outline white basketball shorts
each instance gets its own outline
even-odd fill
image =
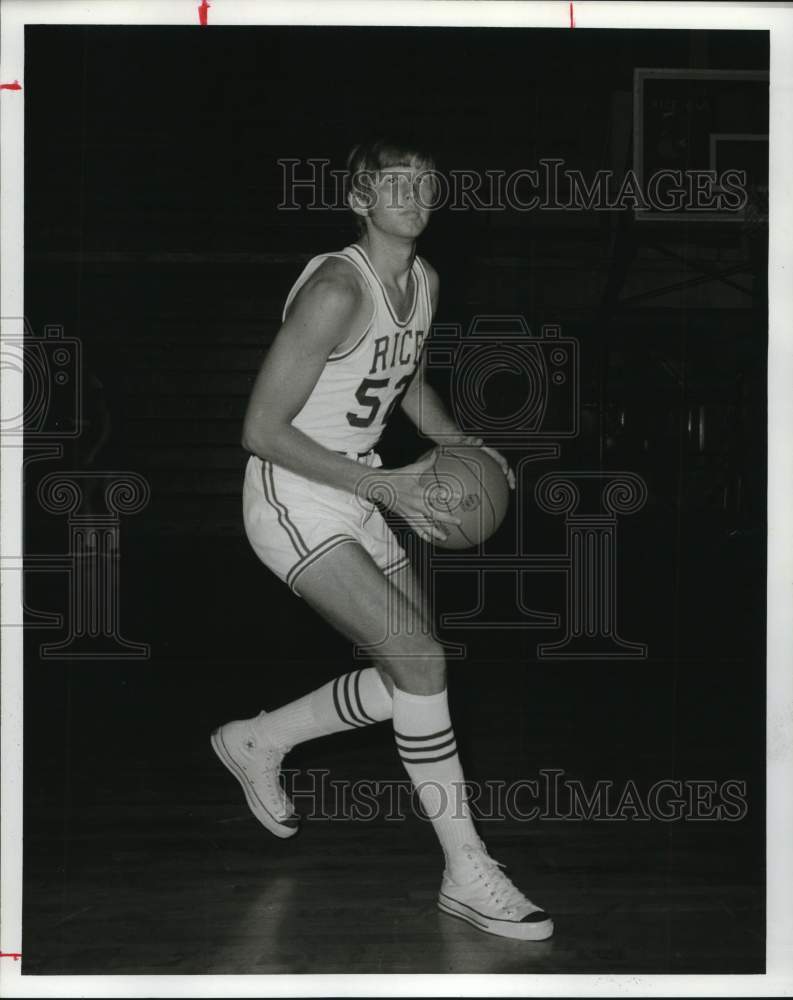
[[[243,490],[243,521],[247,537],[258,558],[299,596],[298,584],[302,573],[326,554],[342,544],[358,543],[367,551],[380,570],[388,577],[408,564],[405,553],[377,506],[350,493],[306,479],[270,462],[251,454],[245,470]],[[372,451],[356,459],[374,469],[383,464],[376,452]]]

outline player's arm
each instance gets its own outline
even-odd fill
[[[368,318],[364,292],[355,281],[333,272],[315,276],[300,290],[261,367],[254,384],[243,424],[242,445],[245,450],[312,480],[354,493],[358,483],[367,470],[357,463],[326,448],[292,425],[292,421],[306,403],[331,352],[357,331],[362,334]]]
[[[426,349],[422,355],[416,372],[402,400],[402,409],[424,436],[428,437],[440,445],[451,444],[481,447],[492,455],[500,464],[512,489],[515,485],[514,474],[503,455],[491,448],[486,447],[481,436],[463,434],[449,413],[442,399],[426,379]],[[439,295],[439,278],[437,272],[426,260],[421,260],[428,275],[432,312],[432,317],[436,314]]]

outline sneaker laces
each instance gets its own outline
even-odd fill
[[[466,857],[471,861],[479,879],[483,884],[496,904],[502,908],[508,915],[512,915],[519,909],[532,904],[504,872],[505,865],[489,856],[484,848],[478,848],[466,846],[464,850]]]
[[[267,770],[274,772],[272,779],[272,786],[276,791],[277,798],[285,816],[294,816],[295,812],[293,805],[281,783],[280,778],[281,765],[284,758],[292,747],[280,748],[261,746],[257,748],[257,762]],[[264,787],[270,787],[269,783]]]

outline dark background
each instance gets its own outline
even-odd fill
[[[345,212],[281,212],[281,158],[323,158],[340,170],[350,145],[371,131],[407,130],[430,143],[441,169],[516,170],[555,156],[587,176],[608,168],[619,180],[632,161],[632,92],[634,67],[768,69],[768,35],[758,32],[297,28],[39,28],[26,30],[25,314],[35,336],[51,323],[81,342],[85,412],[95,423],[109,413],[111,434],[95,466],[137,472],[149,481],[152,497],[142,513],[122,518],[120,537],[120,628],[125,639],[151,644],[148,660],[52,659],[39,648],[64,634],[28,628],[25,675],[25,972],[335,971],[345,948],[304,944],[301,920],[289,921],[291,948],[253,967],[241,956],[210,964],[225,900],[251,886],[250,867],[284,849],[263,838],[208,746],[214,725],[279,705],[350,668],[350,649],[257,562],[242,532],[240,423],[257,366],[278,327],[283,300],[307,258],[355,238]],[[502,824],[492,836],[514,865],[524,836],[538,849],[526,853],[564,940],[533,971],[760,972],[764,962],[765,517],[766,229],[761,223],[637,223],[630,211],[439,211],[419,247],[442,275],[440,322],[467,325],[478,314],[523,314],[534,331],[551,322],[580,343],[580,433],[536,471],[629,470],[645,478],[649,501],[619,525],[619,632],[650,650],[643,661],[543,661],[536,644],[562,638],[562,630],[446,630],[442,637],[468,644],[468,658],[453,666],[452,695],[467,776],[512,780],[552,767],[585,781],[744,780],[749,808],[741,822]],[[289,766],[327,767],[340,777],[402,778],[385,726],[299,748]],[[79,465],[81,451],[66,439],[63,458],[34,461],[36,438],[27,437],[25,541],[29,555],[67,551],[66,517],[41,510],[35,488],[42,475]],[[465,947],[448,968],[411,952],[392,928],[405,969],[377,944],[357,957],[357,971],[521,971],[514,958],[471,968]],[[347,842],[339,824],[325,842],[308,827],[276,864],[310,875]],[[64,574],[28,574],[26,606],[61,613],[68,607]],[[563,552],[564,525],[525,503],[518,511],[540,551]],[[382,443],[386,465],[418,455],[423,442],[398,421]],[[565,598],[559,576],[537,577],[526,599],[536,609],[560,612]],[[355,831],[362,853],[393,841],[394,828],[380,822]],[[469,606],[467,583],[446,574],[440,605],[450,610]],[[437,848],[414,816],[397,828],[426,854]],[[416,907],[429,921],[437,873],[430,869]],[[507,545],[510,518],[492,544]]]

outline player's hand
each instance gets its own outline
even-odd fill
[[[485,445],[481,437],[460,434],[459,436],[444,438],[443,444],[459,445],[464,446],[477,447],[484,451],[497,461],[503,472],[508,482],[510,489],[514,490],[516,482],[514,473],[505,457],[498,451]]]
[[[449,512],[428,505],[428,480],[423,476],[431,471],[437,456],[434,449],[413,463],[396,469],[378,469],[376,477],[367,491],[368,499],[382,503],[401,516],[416,533],[426,540],[437,539],[444,541],[448,536],[442,524],[461,524],[460,519]]]

